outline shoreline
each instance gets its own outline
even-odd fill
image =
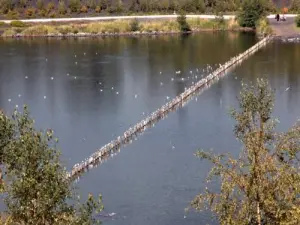
[[[126,37],[147,36],[172,35],[185,34],[192,34],[204,32],[243,32],[256,33],[255,29],[251,28],[247,28],[225,29],[214,29],[206,28],[208,29],[203,29],[193,30],[188,32],[174,31],[164,31],[142,32],[134,32],[112,33],[99,33],[95,34],[91,33],[85,33],[81,32],[76,34],[72,33],[66,34],[60,34],[62,33],[57,34],[35,35],[30,35],[20,34],[22,33],[12,35],[0,36],[0,39],[7,39],[5,38],[13,39],[17,39],[38,38],[80,38],[87,37],[85,38],[100,37]]]

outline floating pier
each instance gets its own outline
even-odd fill
[[[99,149],[89,157],[80,163],[74,165],[71,171],[67,175],[67,179],[74,179],[79,176],[86,171],[102,163],[119,152],[121,146],[132,142],[132,140],[137,138],[138,135],[142,133],[147,129],[154,126],[158,121],[165,118],[170,112],[174,111],[188,103],[194,96],[200,94],[207,89],[214,83],[227,74],[231,70],[242,63],[246,59],[263,47],[267,45],[272,39],[272,36],[267,36],[250,48],[244,52],[232,58],[227,62],[222,65],[217,69],[204,78],[200,80],[173,99],[152,113],[147,117],[139,122],[134,126],[129,128],[124,134],[118,137],[114,140]]]

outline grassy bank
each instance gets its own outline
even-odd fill
[[[26,24],[20,21],[13,21],[10,25],[6,24],[0,24],[0,29],[2,32],[1,36],[6,37],[11,37],[18,36],[22,37],[39,36],[60,36],[105,35],[139,34],[171,33],[176,33],[181,32],[180,26],[176,20],[152,21],[142,21],[132,20],[130,21],[118,20],[116,21],[97,22],[87,23],[81,23],[63,24],[59,23],[39,24]],[[246,30],[239,26],[236,20],[231,20],[217,19],[213,20],[205,19],[187,19],[187,22],[192,32],[199,31],[229,30]]]

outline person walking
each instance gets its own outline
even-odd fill
[[[277,21],[278,22],[280,18],[280,15],[278,14],[276,14],[275,18]]]

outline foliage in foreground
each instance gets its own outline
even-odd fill
[[[15,111],[11,117],[6,116],[3,112],[0,112],[0,163],[2,171],[1,184],[1,195],[5,202],[7,210],[5,214],[7,217],[6,224],[47,225],[64,225],[62,224],[71,225],[91,225],[97,222],[94,218],[94,212],[103,210],[101,195],[97,201],[90,195],[86,204],[80,204],[75,196],[73,184],[66,178],[66,171],[62,166],[60,160],[60,154],[56,147],[57,140],[54,138],[52,129],[45,132],[36,131],[34,127],[34,122],[29,116],[28,110],[25,106],[23,114]]]
[[[200,150],[195,154],[202,159],[207,159],[213,163],[213,167],[207,179],[207,183],[214,181],[221,182],[220,191],[215,193],[207,187],[204,193],[197,195],[190,205],[197,210],[211,210],[221,225],[295,225],[300,224],[300,160],[299,156],[300,146],[300,123],[298,122],[290,129],[284,133],[277,133],[274,129],[277,121],[271,118],[271,114],[273,110],[274,94],[265,80],[259,79],[256,85],[250,86],[242,84],[242,89],[239,100],[240,111],[232,110],[232,116],[237,122],[234,129],[235,136],[240,140],[243,146],[242,150],[238,159],[234,159],[230,154],[222,155],[218,155]]]

